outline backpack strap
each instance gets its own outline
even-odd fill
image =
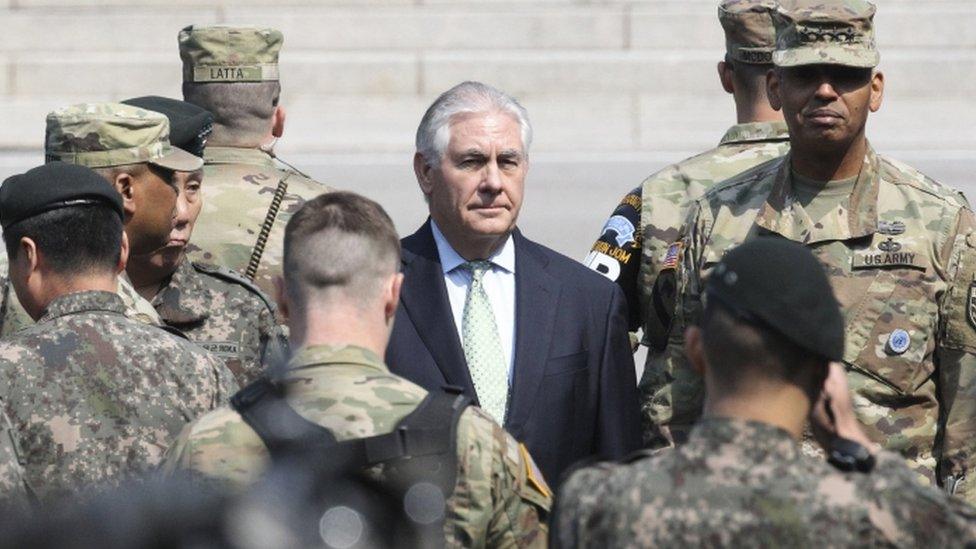
[[[334,447],[338,444],[331,431],[301,416],[285,400],[281,386],[262,376],[233,395],[230,400],[231,406],[258,435],[268,449],[273,461],[279,461],[290,456],[307,452],[324,451]]]

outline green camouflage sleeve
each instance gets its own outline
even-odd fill
[[[696,202],[690,210],[677,239],[669,248],[655,284],[653,298],[672,303],[673,314],[665,330],[665,345],[662,351],[650,353],[639,385],[644,445],[650,449],[670,445],[684,440],[691,425],[700,415],[703,393],[701,378],[686,365],[684,350],[684,329],[697,322],[701,313],[701,260],[710,225],[709,211]]]
[[[940,305],[942,332],[937,349],[938,369],[942,425],[942,444],[938,469],[939,481],[949,493],[954,493],[970,503],[976,503],[976,224],[971,210],[961,209],[955,235],[949,239],[951,250],[948,266],[949,286]]]
[[[604,511],[610,501],[608,475],[616,465],[609,463],[600,463],[576,470],[560,487],[553,515],[550,546],[554,548],[580,548],[605,546],[608,533],[612,527],[607,520],[607,515]]]
[[[14,433],[14,429],[6,413],[0,412],[0,508],[25,508],[28,502],[28,497],[23,465]]]
[[[459,420],[457,437],[458,451],[458,483],[448,503],[445,531],[448,547],[546,547],[548,532],[547,520],[551,505],[551,495],[545,481],[526,450],[477,407],[468,407]]]

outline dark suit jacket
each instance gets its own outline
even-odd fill
[[[526,239],[517,230],[514,234],[516,266],[516,337],[514,345],[514,372],[505,427],[517,440],[524,442],[548,481],[555,485],[567,467],[577,460],[597,456],[607,459],[619,458],[640,447],[640,423],[634,364],[628,338],[626,306],[622,291],[607,279],[572,260]],[[386,360],[393,372],[432,390],[449,384],[461,387],[472,399],[476,396],[451,310],[437,249],[428,220],[416,233],[402,240],[404,285]]]

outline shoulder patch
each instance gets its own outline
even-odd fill
[[[272,313],[276,312],[276,306],[266,294],[253,282],[237,272],[227,268],[196,261],[191,262],[194,269],[199,272],[243,287],[261,299]]]
[[[535,463],[524,444],[519,443],[518,449],[526,468],[526,481],[547,498],[551,498],[553,495],[551,490],[544,478],[541,472]]]

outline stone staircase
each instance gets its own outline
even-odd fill
[[[716,0],[575,1],[571,0],[492,1],[434,0],[311,1],[133,0],[0,0],[0,150],[33,151],[42,146],[44,114],[61,105],[86,100],[116,100],[149,93],[179,97],[180,65],[176,43],[177,30],[190,23],[250,23],[278,27],[286,35],[280,63],[289,125],[280,150],[300,154],[366,154],[411,152],[415,127],[425,107],[438,93],[464,79],[484,80],[521,97],[536,127],[536,151],[557,154],[664,154],[698,150],[713,144],[733,119],[732,103],[718,86],[714,65],[723,55],[723,38],[715,14]],[[887,82],[886,106],[872,120],[872,139],[879,148],[910,151],[976,151],[976,6],[976,0],[879,0],[878,35]]]

